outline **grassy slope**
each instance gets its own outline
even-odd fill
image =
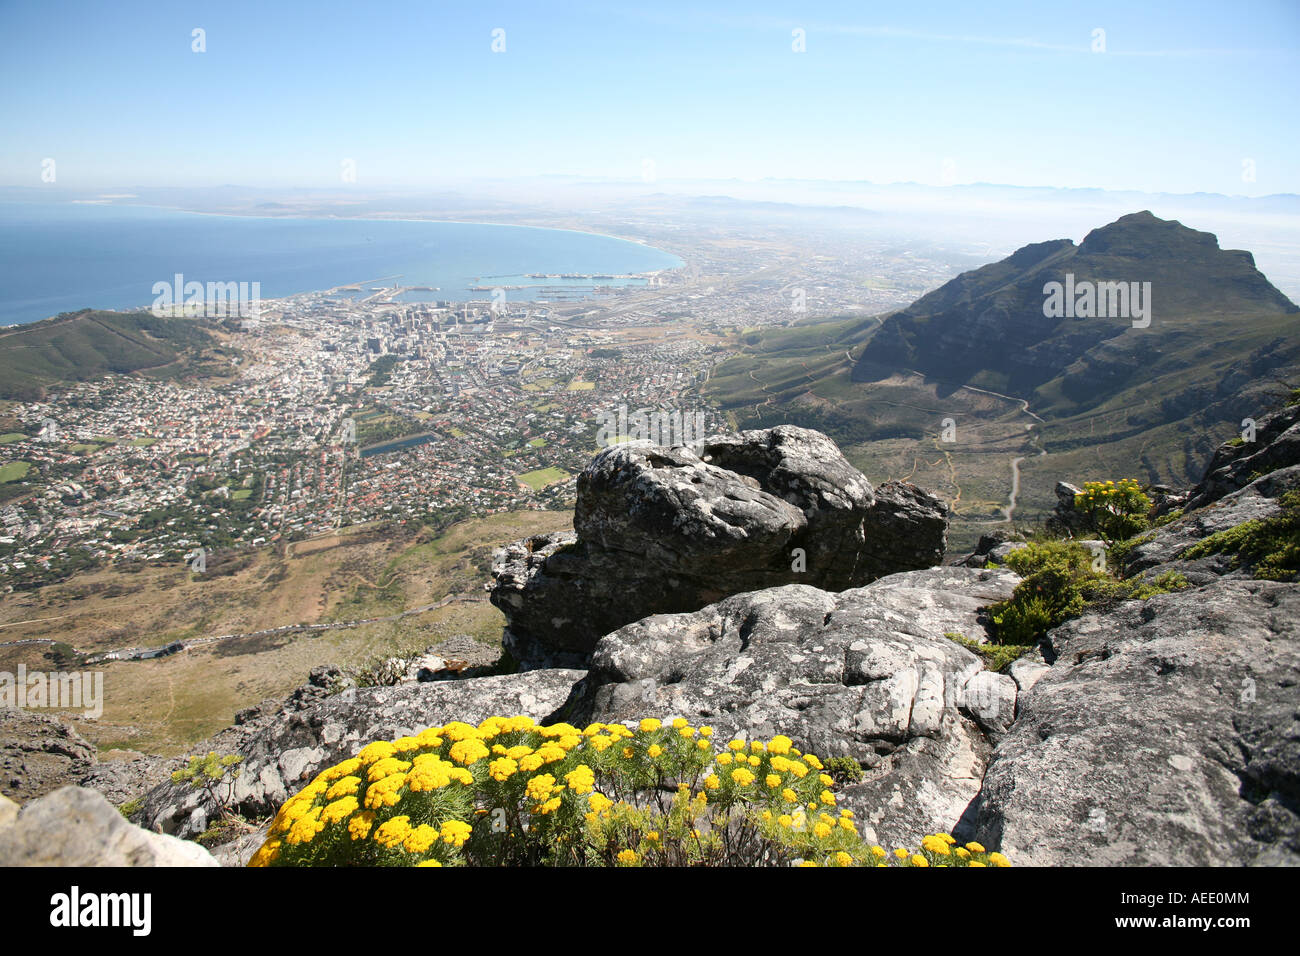
[[[160,646],[180,638],[253,631],[283,625],[372,618],[432,603],[453,592],[481,597],[492,552],[498,546],[533,533],[571,527],[572,513],[526,511],[464,521],[440,535],[380,535],[360,530],[292,545],[288,555],[264,548],[229,574],[192,575],[182,567],[151,567],[133,574],[116,569],[99,570],[35,592],[7,595],[0,609],[0,641],[50,637],[88,651],[133,646]],[[280,698],[304,682],[311,668],[323,664],[358,665],[376,657],[419,651],[461,632],[488,643],[499,641],[503,618],[486,600],[475,600],[387,622],[327,632],[288,632],[209,645],[157,660],[119,662],[105,666],[105,712],[98,723],[76,720],[77,729],[102,748],[123,747],[165,754],[177,753],[230,723],[236,711],[269,697]],[[30,669],[49,670],[43,647],[0,648],[0,670],[13,672],[20,662]]]
[[[147,370],[154,374],[167,374],[181,370],[187,355],[217,343],[194,319],[158,318],[147,312],[129,314],[88,311],[49,319],[0,334],[0,397],[25,399],[40,395],[41,389],[60,382],[89,380],[109,372],[126,373]]]

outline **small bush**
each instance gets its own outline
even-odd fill
[[[1183,509],[1174,509],[1156,519],[1152,522],[1152,526],[1157,528],[1162,527],[1175,521],[1182,517],[1184,513]]]
[[[1013,662],[1033,648],[1033,644],[982,644],[957,632],[946,632],[944,636],[970,650],[982,658],[988,671],[1002,672]]]
[[[826,773],[830,775],[837,785],[860,783],[864,776],[864,770],[855,758],[848,756],[829,758],[825,761]]]
[[[1177,571],[1168,571],[1145,583],[1133,583],[1129,596],[1135,599],[1144,600],[1159,594],[1169,593],[1187,588],[1189,583],[1185,576]]]
[[[990,607],[996,643],[1004,645],[1033,645],[1051,628],[1083,612],[1090,602],[1117,595],[1123,589],[1110,575],[1094,569],[1094,554],[1082,545],[1072,541],[1045,541],[1032,543],[1007,555],[1005,564],[1022,577],[1011,598]]]
[[[211,750],[204,756],[192,756],[186,767],[171,774],[172,783],[188,783],[192,788],[204,791],[213,805],[228,815],[228,807],[233,795],[234,782],[240,775],[239,765],[244,757],[237,755],[220,755]]]
[[[477,726],[455,722],[394,741],[370,743],[354,757],[324,771],[282,806],[251,866],[372,865],[778,866],[782,865],[1009,866],[1005,857],[972,843],[959,848],[947,834],[928,835],[917,850],[871,846],[862,841],[850,811],[835,811],[834,781],[818,758],[794,748],[790,739],[779,735],[766,742],[734,740],[715,748],[710,728],[646,718],[634,730],[621,724],[594,724],[581,731],[567,724],[538,727],[528,717],[492,717]]]
[[[1153,533],[1126,539],[1112,543],[1108,549],[1109,560],[1118,568],[1122,569],[1127,562],[1132,552],[1135,548],[1150,542],[1155,538]]]
[[[1108,542],[1130,538],[1148,527],[1147,516],[1153,504],[1133,478],[1119,481],[1087,482],[1074,499],[1074,511],[1082,517],[1088,527]]]

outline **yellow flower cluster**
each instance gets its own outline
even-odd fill
[[[491,717],[476,725],[455,721],[390,741],[376,741],[324,771],[282,806],[251,865],[435,865],[494,862],[590,864],[593,859],[629,866],[726,862],[736,846],[758,846],[769,839],[782,848],[773,859],[842,867],[865,864],[1007,866],[1009,860],[974,843],[959,847],[947,834],[929,834],[916,851],[900,848],[894,853],[862,844],[851,811],[823,812],[837,804],[833,780],[815,755],[802,753],[786,735],[766,740],[729,739],[718,753],[712,727],[694,727],[684,718],[646,718],[633,724],[593,723],[581,730],[565,722],[541,727],[528,717]],[[606,796],[655,790],[677,793],[668,807]],[[719,835],[730,825],[752,827],[757,840],[735,845]]]

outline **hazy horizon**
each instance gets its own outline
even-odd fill
[[[1300,10],[1285,2],[1256,2],[1228,10],[1161,2],[1139,11],[1114,2],[1047,11],[1025,1],[971,12],[951,3],[921,11],[862,12],[847,2],[795,7],[762,2],[746,13],[667,2],[650,11],[580,5],[548,10],[511,2],[454,10],[400,2],[365,10],[338,3],[201,3],[174,9],[76,2],[55,18],[38,4],[13,4],[0,11],[0,74],[11,89],[27,91],[0,105],[7,140],[0,152],[0,183],[95,188],[242,184],[272,187],[429,188],[468,180],[562,177],[649,184],[688,181],[970,184],[1257,197],[1300,193],[1295,116],[1300,106]]]

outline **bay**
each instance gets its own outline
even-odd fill
[[[323,290],[351,284],[437,287],[438,292],[407,293],[403,299],[467,301],[488,299],[490,294],[473,286],[529,286],[507,291],[507,301],[531,299],[541,287],[565,287],[566,294],[582,295],[594,286],[644,283],[643,278],[616,278],[679,268],[683,261],[668,252],[628,240],[570,230],[470,222],[226,216],[192,213],[156,207],[111,204],[0,202],[0,324],[22,324],[81,308],[145,309],[155,300],[153,286],[182,274],[186,282],[259,282],[263,299]],[[587,280],[548,278],[568,274],[616,277]]]

